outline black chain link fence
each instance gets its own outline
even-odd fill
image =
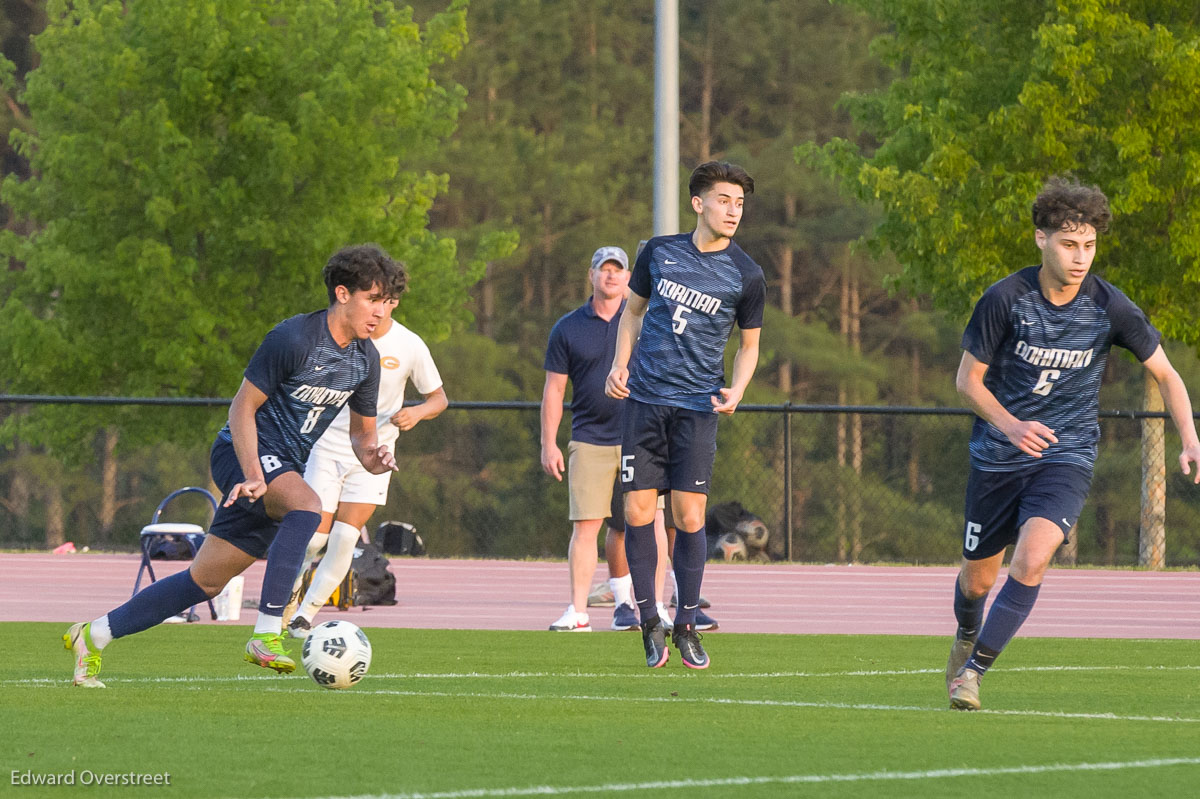
[[[798,562],[952,564],[959,558],[971,414],[957,409],[748,405],[721,421],[710,505],[735,501],[762,519],[772,533],[768,553]],[[433,557],[562,558],[568,549],[567,486],[542,473],[539,461],[539,407],[533,402],[482,403],[456,402],[440,417],[401,435],[396,452],[401,471],[393,480],[387,505],[374,514],[372,526],[389,519],[414,523]],[[182,413],[169,405],[199,406],[189,444],[172,441],[115,452],[115,478],[103,479],[105,464],[100,447],[82,447],[86,455],[69,467],[10,437],[0,455],[0,547],[39,550],[58,543],[53,527],[77,546],[133,551],[141,528],[164,496],[185,484],[208,486],[207,453],[220,400],[124,400],[112,398],[47,398],[0,396],[0,407],[9,411],[28,402],[139,404],[142,421],[157,413]],[[1090,496],[1071,543],[1060,552],[1060,562],[1121,567],[1155,563],[1138,547],[1141,526],[1159,529],[1161,566],[1200,566],[1200,489],[1179,473],[1179,441],[1170,422],[1135,412],[1108,412],[1102,415],[1102,442]],[[1149,503],[1143,503],[1143,426],[1150,463],[1165,463],[1165,477],[1149,483]],[[181,504],[163,517],[207,524],[203,499]],[[109,486],[107,525],[102,518],[102,483]],[[560,445],[565,449],[570,414],[560,427]]]

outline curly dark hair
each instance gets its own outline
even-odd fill
[[[398,298],[407,289],[407,273],[404,264],[391,258],[385,250],[376,244],[364,244],[344,247],[332,255],[322,271],[331,305],[336,299],[335,288],[340,285],[352,291],[366,291],[378,284],[390,298]]]
[[[1084,225],[1091,225],[1098,234],[1105,233],[1109,227],[1111,215],[1107,197],[1098,187],[1084,185],[1072,177],[1054,176],[1047,181],[1032,205],[1032,217],[1035,227],[1051,233],[1061,230],[1073,231]]]
[[[709,161],[700,165],[692,173],[689,180],[689,188],[690,196],[700,196],[715,184],[721,182],[729,183],[740,186],[748,197],[754,190],[754,180],[741,166],[726,162]]]

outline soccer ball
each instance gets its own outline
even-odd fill
[[[737,531],[743,535],[748,549],[753,550],[764,550],[767,546],[770,535],[769,530],[761,520],[754,519],[738,522]]]
[[[337,620],[323,623],[314,628],[304,642],[301,657],[304,668],[316,683],[328,689],[344,689],[352,686],[362,679],[369,667],[372,655],[372,647],[367,637],[359,627],[347,621]]]
[[[748,555],[745,539],[739,533],[724,533],[718,540],[717,545],[717,549],[721,553],[724,560],[729,561],[746,560]]]

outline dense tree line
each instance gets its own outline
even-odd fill
[[[73,142],[63,153],[110,165],[93,176],[95,224],[35,253],[28,242],[53,237],[71,186],[47,193],[54,170],[31,145],[5,151],[6,208],[12,266],[1,297],[21,309],[2,337],[19,351],[53,318],[57,351],[29,359],[17,375],[0,377],[0,392],[231,396],[252,343],[279,318],[320,304],[315,267],[340,240],[378,239],[414,265],[413,292],[401,302],[401,319],[428,338],[452,400],[539,399],[543,348],[553,320],[584,301],[589,254],[603,243],[634,250],[651,232],[653,3],[510,0],[417,0],[410,9],[379,3],[316,3],[285,25],[249,0],[150,4],[162,22],[104,34],[103,2],[74,4],[97,21],[30,40],[47,22],[44,3],[28,0],[3,20],[4,54],[13,64],[3,119],[48,153],[55,134],[74,142],[71,125],[54,117],[55,96],[94,80],[80,107],[103,100],[113,145],[134,147],[113,160],[111,148],[81,154]],[[738,161],[759,181],[737,238],[768,276],[769,302],[760,368],[746,401],[957,406],[952,380],[966,298],[980,291],[982,278],[953,294],[914,279],[912,253],[892,246],[868,252],[853,243],[890,218],[891,205],[839,193],[840,179],[795,149],[840,139],[848,151],[871,157],[892,132],[860,99],[905,83],[910,64],[887,48],[904,20],[818,0],[728,2],[681,1],[682,168],[713,158]],[[96,544],[126,546],[160,497],[179,485],[207,480],[205,443],[223,419],[220,411],[5,409],[0,542],[52,542],[67,534]],[[791,501],[798,557],[815,560],[953,559],[966,441],[954,424],[830,415],[795,426]],[[536,413],[452,412],[400,439],[402,472],[384,516],[416,522],[437,554],[561,555],[565,550],[565,489],[539,473]],[[778,526],[782,519],[782,424],[760,414],[723,426],[717,500],[739,499]],[[376,26],[394,36],[398,78],[381,76],[338,48],[349,15],[338,6],[373,8]],[[1099,474],[1095,507],[1105,511],[1081,549],[1085,558],[1127,563],[1128,487],[1115,478],[1108,498]],[[104,289],[149,273],[170,286],[171,303],[127,303]],[[74,335],[105,346],[134,341],[114,364],[82,364],[68,375],[45,368],[52,358],[90,358]],[[1004,209],[1004,268],[1035,261],[1016,206]],[[218,22],[245,11],[271,45],[247,56]],[[37,86],[29,70],[56,57],[113,61]],[[402,123],[364,134],[346,119],[375,118],[379,94],[404,99]],[[1108,407],[1140,402],[1126,363],[1114,358]],[[221,135],[223,120],[257,109],[238,149]],[[157,74],[140,72],[128,51],[165,54],[146,63],[175,65]],[[353,198],[332,174],[363,175],[371,190]],[[223,66],[225,82],[191,76],[189,62]],[[190,171],[201,143],[224,165]],[[71,317],[53,290],[87,293]],[[138,329],[169,341],[169,352],[137,335]],[[210,301],[217,292],[236,300],[219,312]],[[349,39],[373,41],[364,27]]]

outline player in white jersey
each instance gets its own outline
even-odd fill
[[[386,504],[391,474],[372,475],[354,458],[349,435],[348,414],[339,414],[313,448],[305,467],[304,479],[319,496],[321,504],[321,524],[309,543],[306,562],[310,562],[323,547],[327,550],[315,572],[310,585],[287,625],[290,637],[306,638],[317,613],[349,571],[361,528],[366,524],[377,507]],[[449,406],[439,372],[423,339],[390,317],[399,300],[392,299],[387,314],[371,336],[380,358],[377,428],[380,442],[392,450],[400,432],[410,430],[423,420],[434,418]],[[404,404],[405,387],[410,379],[425,401],[406,408]],[[299,578],[294,589],[293,604],[298,600]]]

